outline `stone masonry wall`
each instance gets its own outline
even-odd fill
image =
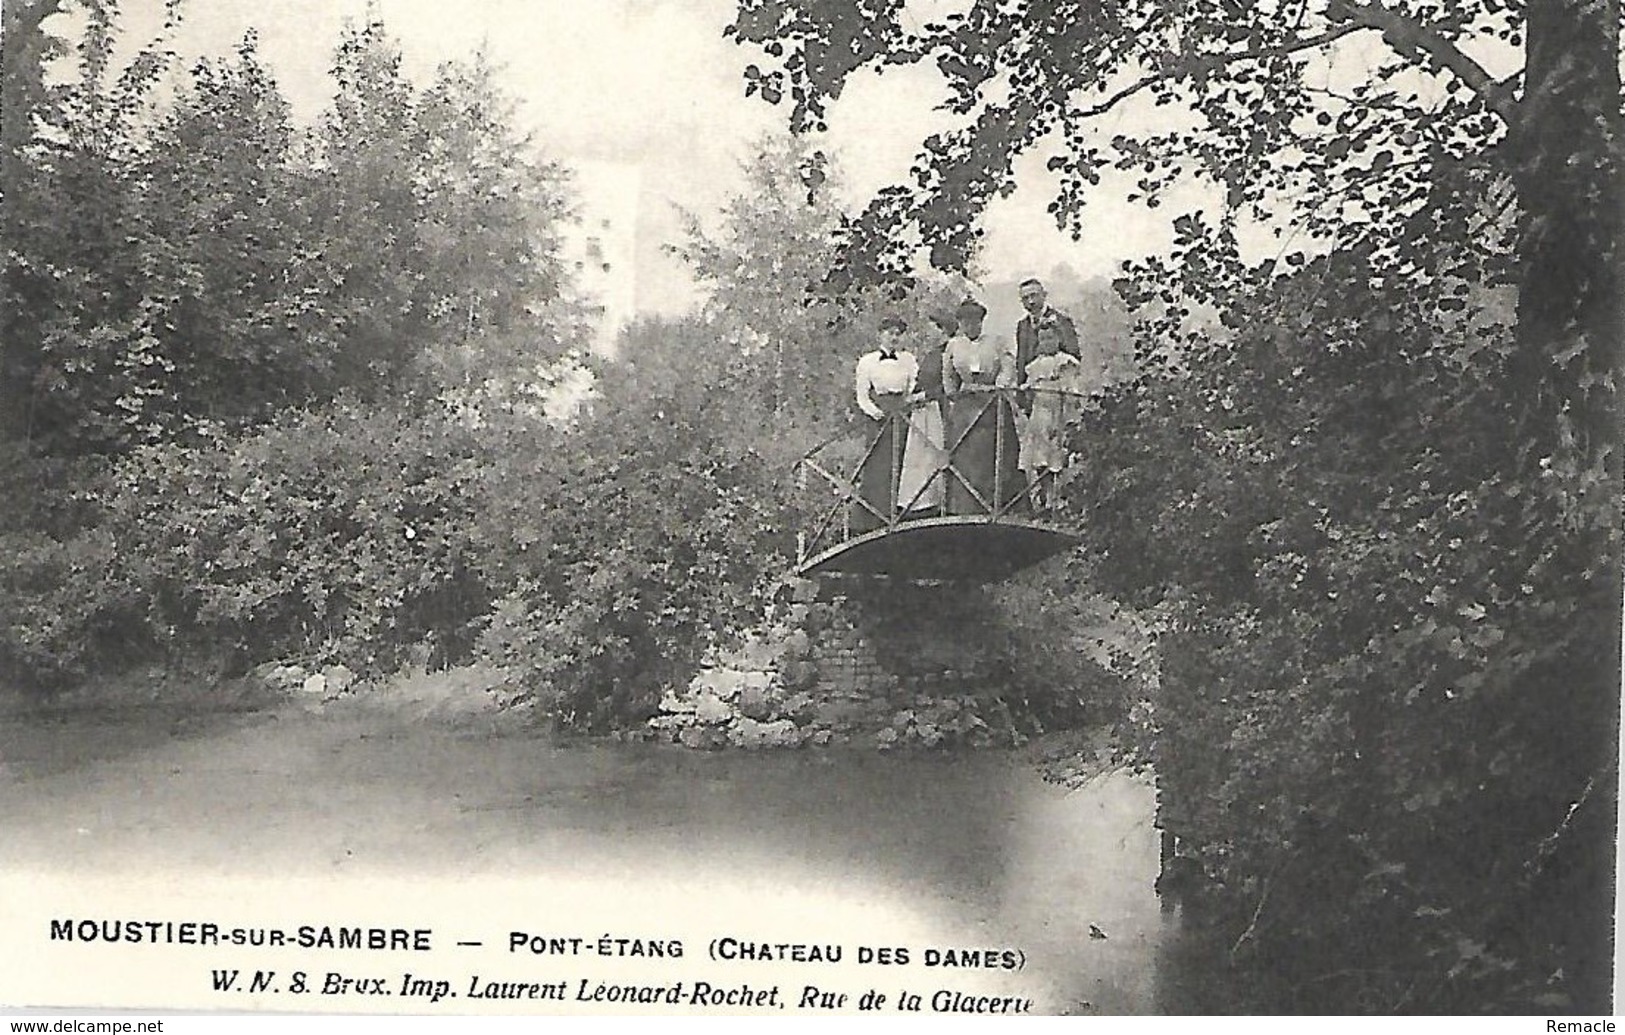
[[[1001,636],[983,592],[977,587],[854,579],[789,583],[764,623],[739,648],[713,660],[683,691],[666,694],[660,714],[648,724],[655,734],[697,748],[821,745],[836,742],[867,742],[883,748],[906,744],[989,744],[1000,739],[1009,719],[995,693],[1008,669]]]

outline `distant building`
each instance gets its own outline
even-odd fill
[[[578,220],[565,228],[564,253],[567,271],[573,276],[579,293],[595,316],[593,349],[603,355],[613,354],[618,333],[636,312],[636,243],[641,187],[640,169],[632,164],[588,161],[578,166],[574,184],[578,201]]]

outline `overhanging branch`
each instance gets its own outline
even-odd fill
[[[1104,114],[1129,97],[1160,83],[1169,82],[1203,74],[1236,62],[1280,57],[1324,46],[1353,33],[1370,27],[1362,24],[1346,24],[1310,37],[1279,45],[1196,57],[1181,63],[1176,67],[1148,75],[1114,93],[1104,101],[1086,108],[1076,109],[1067,114],[1072,118],[1089,118]]]
[[[1436,68],[1447,70],[1482,99],[1487,106],[1509,126],[1513,125],[1517,107],[1512,92],[1518,75],[1500,81],[1447,38],[1422,23],[1394,11],[1373,0],[1361,3],[1351,3],[1334,0],[1330,13],[1340,24],[1319,34],[1277,45],[1197,57],[1138,79],[1095,104],[1069,112],[1069,118],[1089,118],[1105,114],[1121,102],[1156,85],[1201,75],[1237,62],[1280,57],[1322,47],[1360,30],[1378,30],[1394,50],[1404,55],[1424,54]]]
[[[1424,53],[1436,67],[1449,71],[1468,87],[1510,128],[1515,124],[1516,104],[1511,94],[1511,80],[1497,80],[1481,65],[1444,36],[1420,22],[1390,9],[1375,0],[1361,3],[1342,3],[1341,8],[1354,26],[1378,29],[1391,47],[1403,54]]]

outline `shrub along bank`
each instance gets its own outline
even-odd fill
[[[1423,294],[1404,302],[1368,287],[1375,280],[1359,256],[1337,255],[1290,275],[1267,276],[1230,311],[1231,332],[1194,334],[1145,357],[1143,376],[1113,392],[1076,437],[1084,458],[1071,495],[1089,539],[1085,574],[1101,590],[1153,617],[1158,630],[1159,688],[1128,731],[1161,780],[1164,828],[1179,837],[1225,959],[1251,965],[1248,986],[1276,1010],[1593,1010],[1607,998],[1618,689],[1618,503],[1605,469],[1575,451],[1533,455],[1518,418],[1524,394],[1505,360],[1506,337]]]
[[[473,423],[436,409],[349,405],[293,414],[244,436],[143,448],[112,462],[73,493],[73,512],[0,533],[0,668],[13,684],[44,693],[137,661],[221,657],[233,671],[284,658],[346,666],[363,676],[387,673],[411,656],[449,665],[479,654],[510,667],[511,695],[535,701],[566,723],[593,728],[652,708],[667,675],[691,667],[729,618],[751,608],[754,588],[780,561],[773,495],[760,490],[766,472],[749,457],[723,459],[697,425],[673,419],[655,427],[618,412],[564,429],[537,418],[510,415]]]

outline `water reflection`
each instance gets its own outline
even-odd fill
[[[921,756],[834,752],[763,756],[641,750],[620,753],[619,778],[594,790],[539,791],[528,805],[551,818],[533,834],[555,851],[578,853],[590,846],[595,866],[631,882],[648,880],[656,867],[663,878],[692,881],[700,887],[746,882],[809,894],[826,910],[862,902],[865,919],[887,930],[929,929],[950,945],[1020,946],[1032,962],[1020,985],[1033,990],[1052,1012],[1147,1012],[1157,1008],[1156,960],[1172,923],[1153,892],[1158,856],[1151,787],[1124,774],[1110,774],[1073,793],[1044,783],[1019,759],[991,753]],[[523,843],[509,846],[521,858]]]
[[[254,723],[64,765],[77,740],[65,729],[59,750],[35,749],[41,765],[15,764],[0,784],[16,832],[0,849],[0,867],[11,874],[24,868],[201,876],[456,881],[461,893],[506,882],[578,882],[581,900],[602,900],[650,917],[688,912],[720,934],[782,941],[786,930],[807,931],[806,937],[926,947],[1020,948],[1030,962],[1018,976],[996,970],[910,970],[917,981],[1030,996],[1041,1013],[1147,1013],[1159,1009],[1158,967],[1176,921],[1161,910],[1153,889],[1158,857],[1151,787],[1124,774],[1106,775],[1074,793],[1043,783],[1023,759],[997,753],[879,755],[865,750],[706,754],[646,745],[561,746],[528,736],[473,736],[417,726],[381,733],[371,724],[304,717]]]

